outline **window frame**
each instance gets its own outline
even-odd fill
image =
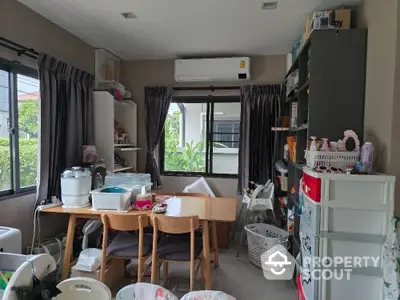
[[[206,152],[205,156],[206,168],[206,172],[196,172],[174,171],[165,170],[165,133],[163,130],[159,147],[160,174],[164,176],[198,177],[203,176],[203,177],[224,178],[238,178],[238,174],[231,174],[215,173],[212,171],[213,167],[213,147],[209,147],[212,145],[214,137],[213,138],[214,117],[210,117],[214,115],[214,103],[240,103],[240,95],[236,96],[188,96],[190,97],[180,96],[173,97],[171,103],[194,103],[205,104],[207,105],[206,116]],[[240,112],[239,114],[239,123],[240,121]],[[183,128],[188,125],[184,124]],[[239,148],[240,146],[240,140],[239,142]]]
[[[10,179],[11,189],[0,191],[0,201],[29,194],[36,193],[37,185],[21,188],[20,183],[20,172],[19,149],[19,136],[18,113],[18,95],[17,78],[18,74],[34,78],[35,79],[39,79],[37,70],[23,65],[16,62],[10,61],[0,57],[0,70],[10,73],[9,80],[9,113],[10,127],[13,132],[9,132],[10,146]]]

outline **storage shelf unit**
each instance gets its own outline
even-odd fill
[[[319,140],[326,137],[331,141],[336,141],[343,136],[344,131],[348,129],[354,130],[362,141],[363,133],[365,74],[367,32],[365,29],[349,29],[351,30],[314,31],[301,49],[297,58],[287,73],[286,78],[295,70],[299,71],[298,88],[291,100],[285,99],[283,112],[287,115],[291,112],[291,102],[297,102],[297,127],[290,128],[288,136],[296,136],[296,162],[289,162],[288,171],[288,194],[294,186],[296,194],[288,196],[288,207],[298,206],[298,190],[303,168],[305,164],[305,151],[311,136],[316,136]],[[295,230],[293,237],[296,241],[293,246],[293,254],[297,255],[300,249],[296,249],[299,241],[299,217],[295,208]]]
[[[271,131],[289,131],[289,127],[273,127],[272,126]]]
[[[99,158],[104,158],[107,171],[114,172],[124,172],[129,171],[134,173],[137,169],[137,153],[140,148],[137,148],[137,109],[136,104],[132,101],[122,101],[114,100],[113,96],[106,91],[94,91],[94,109],[95,131],[95,143]],[[128,135],[131,143],[129,144],[114,144],[114,120],[117,120]],[[126,161],[126,166],[115,168],[114,157],[116,153],[118,155]]]

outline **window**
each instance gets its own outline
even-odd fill
[[[163,174],[170,175],[202,175],[213,176],[236,177],[238,172],[238,152],[240,136],[240,108],[239,97],[176,97],[171,104],[167,115],[164,134],[160,149],[161,165],[161,170]]]
[[[39,103],[40,99],[39,90],[39,81],[34,70],[0,59],[0,196],[16,194],[30,190],[35,190],[37,179],[38,134],[39,126]]]
[[[239,148],[239,139],[240,121],[228,120],[220,121],[222,120],[214,120],[214,127],[213,131],[214,135],[214,147],[219,148]]]

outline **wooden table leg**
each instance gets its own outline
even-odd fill
[[[62,280],[64,280],[68,278],[69,271],[70,267],[70,261],[72,253],[74,236],[75,231],[76,217],[75,215],[70,215],[69,220],[67,236],[66,241],[66,245],[62,269]]]
[[[210,263],[210,248],[209,231],[209,227],[208,222],[206,219],[203,223],[202,237],[203,243],[204,266],[205,279],[205,286],[206,290],[211,290],[212,288],[211,270]]]
[[[216,221],[213,221],[211,225],[212,229],[212,239],[213,255],[214,267],[218,267],[219,265],[219,256],[218,249],[217,232],[217,226]]]

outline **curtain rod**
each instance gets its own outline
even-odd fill
[[[13,42],[5,38],[1,37],[0,38],[0,46],[16,52],[18,56],[22,56],[23,55],[30,58],[35,59],[37,59],[39,54],[40,53],[36,52],[33,48],[28,48],[19,44]]]
[[[240,88],[240,86],[221,86],[217,87],[211,86],[208,86],[204,87],[173,87],[173,90],[177,91],[194,90],[212,90],[210,91],[219,90],[239,90]]]

